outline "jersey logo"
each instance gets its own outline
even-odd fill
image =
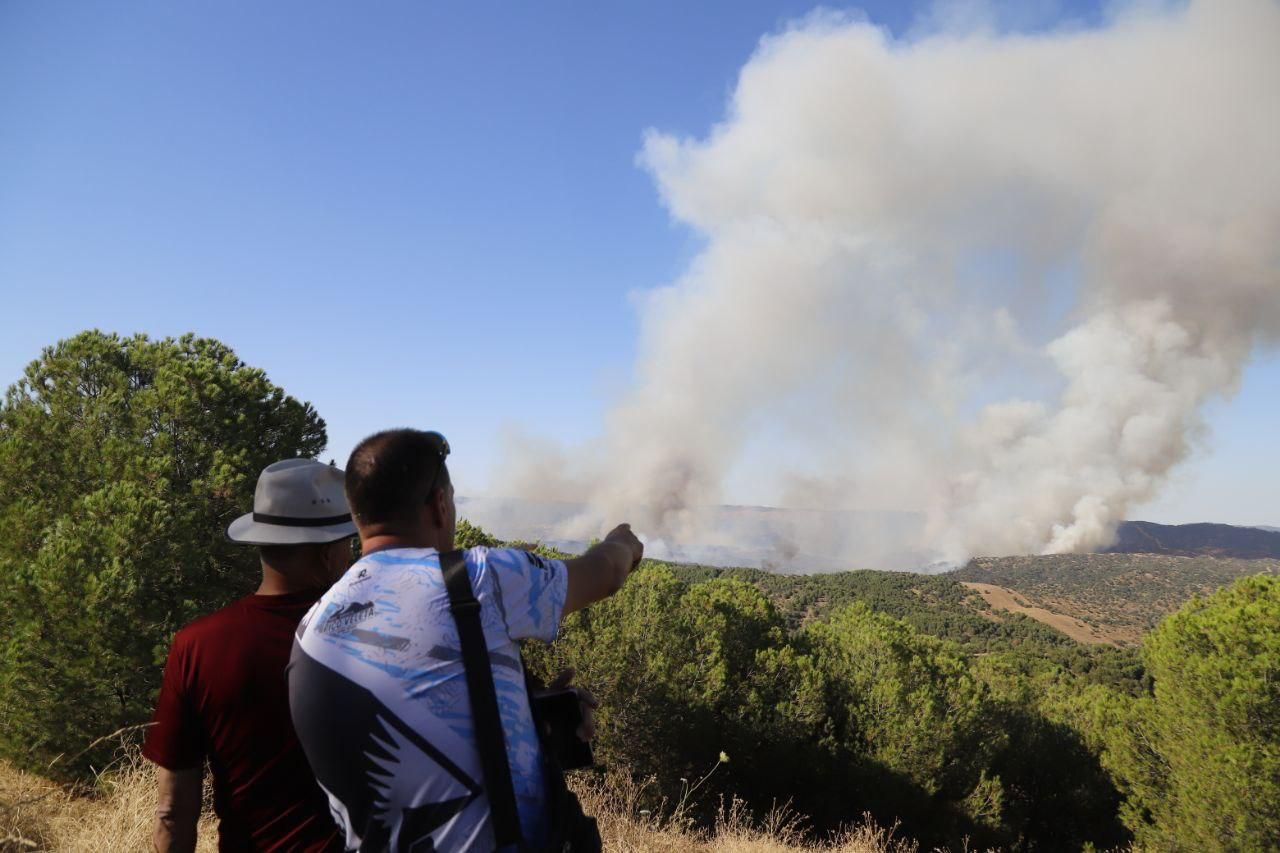
[[[370,618],[375,614],[374,603],[370,602],[353,602],[328,616],[317,629],[321,633],[341,633]]]

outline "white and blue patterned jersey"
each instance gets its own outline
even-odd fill
[[[298,736],[350,850],[433,851],[492,851],[495,847],[457,631],[435,549],[389,549],[364,556],[321,598],[300,624],[289,669],[290,708]],[[564,563],[517,550],[476,547],[466,552],[466,566],[481,613],[520,819],[526,840],[538,844],[549,832],[542,757],[529,706],[516,640],[533,637],[549,643],[555,638],[566,601],[567,573]]]

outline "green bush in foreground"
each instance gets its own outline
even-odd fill
[[[0,662],[0,753],[27,766],[50,766],[56,775],[78,775],[106,760],[111,745],[82,752],[94,739],[148,719],[168,643],[177,627],[250,591],[257,573],[255,552],[226,542],[224,527],[250,504],[258,471],[279,458],[316,455],[326,444],[324,424],[311,407],[293,399],[217,341],[189,336],[160,340],[86,332],[47,348],[8,391],[0,408],[0,633],[5,647]]]
[[[1144,643],[1144,659],[1154,679],[1154,695],[1110,709],[1111,724],[1106,761],[1122,780],[1129,798],[1124,812],[1140,843],[1159,849],[1214,850],[1280,850],[1280,577],[1260,575],[1242,579],[1205,599],[1194,599],[1160,624]]]
[[[653,793],[671,803],[687,799],[693,813],[714,808],[720,796],[739,795],[762,814],[775,803],[788,802],[818,829],[832,829],[869,811],[888,821],[903,820],[906,831],[933,844],[970,837],[994,843],[1019,837],[1009,816],[1034,829],[1020,801],[1019,779],[999,779],[991,770],[1010,747],[1001,710],[958,646],[920,633],[900,621],[855,604],[792,633],[761,591],[741,580],[720,578],[689,584],[679,581],[666,566],[651,564],[635,574],[617,596],[567,619],[553,648],[529,647],[526,660],[543,675],[571,665],[601,699],[597,756],[607,766],[654,780]],[[1062,815],[1065,822],[1081,815],[1078,811]]]
[[[535,670],[571,664],[604,701],[598,755],[609,766],[656,779],[655,793],[676,802],[712,767],[717,769],[696,796],[712,806],[719,794],[738,793],[759,811],[786,800],[821,830],[871,811],[881,821],[903,820],[904,831],[929,844],[970,842],[1017,850],[1115,848],[1136,840],[1142,849],[1263,850],[1280,848],[1280,578],[1247,578],[1205,600],[1194,600],[1160,625],[1143,646],[1144,676],[1097,679],[1093,664],[1112,665],[1104,649],[1086,657],[1044,654],[1044,644],[983,644],[982,652],[928,635],[863,603],[845,604],[793,631],[755,584],[711,571],[689,585],[664,566],[649,564],[613,599],[569,618],[552,650],[530,650]],[[722,749],[732,760],[717,764]]]

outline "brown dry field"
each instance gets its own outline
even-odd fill
[[[955,574],[956,581],[989,584],[1011,590],[1029,604],[1098,627],[1099,636],[1118,645],[1136,646],[1153,627],[1196,595],[1206,596],[1244,576],[1280,573],[1280,560],[1224,558],[1204,556],[1174,556],[1155,554],[1108,553],[976,558]]]
[[[153,770],[133,752],[126,755],[113,770],[99,777],[96,788],[77,793],[0,762],[0,853],[26,853],[30,851],[65,851],[69,853],[131,853],[150,850],[155,783]],[[919,846],[875,825],[868,819],[825,844],[805,843],[794,819],[780,813],[755,821],[738,805],[723,809],[714,829],[699,832],[678,815],[655,816],[639,809],[644,786],[614,779],[601,786],[577,787],[586,811],[598,817],[606,850],[621,853],[904,853],[918,853]],[[216,851],[216,826],[207,808],[200,826],[198,853]]]
[[[979,593],[995,612],[1001,610],[1023,614],[1058,630],[1081,643],[1114,645],[1132,640],[1126,632],[1114,632],[1089,624],[1074,616],[1034,605],[1023,595],[1007,588],[990,584],[973,582],[963,582],[964,586]]]

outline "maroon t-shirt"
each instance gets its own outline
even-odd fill
[[[154,718],[142,750],[144,757],[169,770],[192,769],[208,759],[212,773],[215,810],[219,818],[219,848],[223,851],[330,851],[343,849],[324,794],[316,782],[295,735],[289,713],[286,673],[296,626],[321,593],[311,592],[272,596],[250,595],[184,627],[176,634],[168,656]]]

